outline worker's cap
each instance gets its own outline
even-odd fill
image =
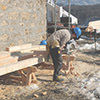
[[[79,27],[75,27],[74,30],[75,33],[77,38],[79,38],[79,37],[81,34],[82,33],[80,28]]]
[[[42,40],[40,43],[40,45],[47,45],[47,41],[46,40]]]

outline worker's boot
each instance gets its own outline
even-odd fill
[[[60,82],[64,81],[64,79],[59,77],[59,75],[57,78],[53,78],[53,81]]]
[[[59,75],[65,76],[65,72],[61,70],[59,71]]]

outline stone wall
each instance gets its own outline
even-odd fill
[[[0,51],[5,49],[7,46],[11,46],[16,45],[30,43],[35,44],[39,44],[42,39],[42,36],[45,36],[46,32],[46,0],[0,0]]]

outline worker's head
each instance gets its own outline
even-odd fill
[[[74,30],[74,34],[72,34],[72,37],[76,40],[80,38],[81,34],[81,29],[79,27],[75,27]]]

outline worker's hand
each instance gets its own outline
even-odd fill
[[[66,72],[65,70],[65,75],[68,75],[69,74],[69,70],[67,70]]]
[[[61,50],[65,48],[66,46],[67,45],[62,45],[64,46],[61,46],[60,50],[61,48]]]

